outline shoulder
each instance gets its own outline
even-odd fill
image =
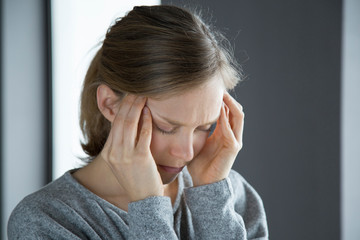
[[[14,210],[15,213],[21,211],[19,212],[27,211],[40,208],[43,208],[51,202],[50,199],[56,199],[70,192],[72,192],[71,188],[74,188],[68,183],[67,178],[69,177],[65,175],[68,175],[66,174],[54,181],[41,188],[41,189],[27,196],[18,204]]]
[[[53,203],[51,200],[59,199],[60,201],[63,199],[68,199],[76,193],[77,187],[74,183],[74,179],[72,177],[70,172],[64,173],[64,175],[43,187],[37,191],[25,197],[17,206],[14,210],[26,209],[41,208],[48,207],[48,205]]]
[[[42,188],[36,192],[25,197],[15,208],[11,214],[8,224],[8,231],[9,239],[17,239],[25,236],[28,238],[34,237],[35,238],[39,236],[38,234],[50,224],[55,217],[59,219],[63,213],[62,209],[66,208],[70,208],[66,202],[62,200],[66,198],[71,199],[74,195],[76,187],[69,182],[70,173],[69,172],[58,179]]]
[[[232,169],[229,174],[228,179],[230,182],[232,189],[236,195],[254,195],[254,197],[260,198],[259,194],[256,191],[246,180],[241,174],[236,171]]]
[[[39,224],[36,222],[39,221],[39,212],[36,210],[37,206],[36,202],[33,202],[31,196],[28,196],[21,201],[15,208],[12,212],[9,219],[8,224],[8,235],[9,239],[20,239],[23,235],[21,234],[25,233],[30,238],[34,237],[37,232]],[[37,200],[37,198],[34,199]]]
[[[259,215],[256,217],[265,218],[265,212],[262,200],[260,196],[254,188],[246,181],[244,177],[234,170],[231,170],[228,179],[231,190],[233,192],[233,196],[235,203],[235,209],[243,215]]]

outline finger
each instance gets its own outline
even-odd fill
[[[242,111],[243,113],[243,108],[241,104],[236,101],[228,92],[225,92],[224,95],[223,99],[225,104],[229,107],[230,112],[235,111],[236,111],[237,108],[237,112],[241,113]]]
[[[225,109],[226,117],[229,118],[229,108],[225,103],[224,105]]]
[[[221,108],[221,112],[219,120],[220,127],[223,135],[225,139],[226,139],[230,142],[233,141],[237,142],[237,139],[236,139],[227,117],[226,116],[226,111],[225,106],[224,104]]]
[[[124,124],[125,118],[131,107],[133,103],[136,98],[136,96],[132,95],[126,95],[121,101],[119,105],[118,111],[112,123],[111,129],[108,137],[106,145],[107,145],[107,149],[111,149],[111,151],[115,151],[120,150],[124,140],[124,135],[123,137],[124,131]],[[115,147],[110,147],[113,146]],[[112,153],[115,154],[114,152]]]
[[[142,114],[142,124],[139,136],[139,138],[136,148],[142,151],[143,150],[147,151],[150,147],[151,142],[152,130],[152,119],[150,111],[148,107],[146,105],[143,109]]]
[[[227,93],[225,93],[224,96],[224,103],[228,106],[229,110],[229,120],[231,127],[238,142],[242,142],[242,137],[244,120],[244,116],[243,107],[233,98]]]
[[[125,118],[124,123],[124,138],[126,139],[123,144],[124,148],[127,149],[133,149],[135,146],[137,135],[138,135],[139,123],[142,111],[145,105],[146,99],[145,97],[137,97],[133,103],[128,113]]]
[[[125,96],[121,99],[118,109],[118,111],[116,117],[122,116],[126,116],[135,100],[136,100],[137,96],[132,94],[129,94]]]

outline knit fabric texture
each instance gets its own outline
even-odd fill
[[[175,239],[245,239],[268,239],[268,231],[265,212],[261,198],[239,173],[231,170],[228,178],[218,182],[202,186],[194,187],[189,173],[185,167],[178,177],[179,179],[178,193],[173,207],[169,197],[159,196],[150,197],[140,201],[129,203],[127,212],[115,206],[91,192],[75,180],[71,174],[73,170],[66,173],[61,177],[34,193],[24,198],[17,206],[12,213],[8,223],[8,240],[17,239],[164,239],[168,240]]]

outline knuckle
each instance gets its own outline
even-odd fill
[[[244,112],[240,109],[239,109],[233,113],[234,116],[242,119],[244,116]]]
[[[120,161],[118,160],[122,159],[122,158],[124,154],[121,150],[120,152],[120,148],[115,148],[112,146],[109,150],[107,154],[107,162],[113,165],[115,165],[119,164]]]
[[[109,163],[112,165],[115,165],[117,161],[117,156],[119,155],[112,150],[110,150],[108,154],[107,161]]]
[[[241,143],[238,143],[237,148],[238,152],[239,151],[242,149],[243,145],[242,141]]]
[[[134,123],[133,119],[129,118],[127,118],[124,120],[124,124],[125,128],[130,128],[134,126],[135,125],[135,121]]]
[[[239,151],[242,147],[240,143],[236,141],[233,141],[231,145],[231,148],[235,150],[235,151]]]
[[[243,118],[245,117],[245,113],[242,111],[240,111],[239,115],[242,119]]]
[[[151,129],[146,127],[143,127],[142,132],[141,130],[141,135],[144,137],[149,137],[151,134]]]

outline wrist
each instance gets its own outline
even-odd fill
[[[199,179],[195,178],[194,180],[194,178],[192,179],[193,183],[193,187],[197,187],[211,184],[219,182],[226,178],[227,177],[217,177],[219,178],[205,179]]]
[[[139,201],[152,197],[160,197],[164,196],[164,191],[155,191],[153,192],[148,192],[140,193],[138,192],[133,195],[129,196],[129,202],[135,202]]]

